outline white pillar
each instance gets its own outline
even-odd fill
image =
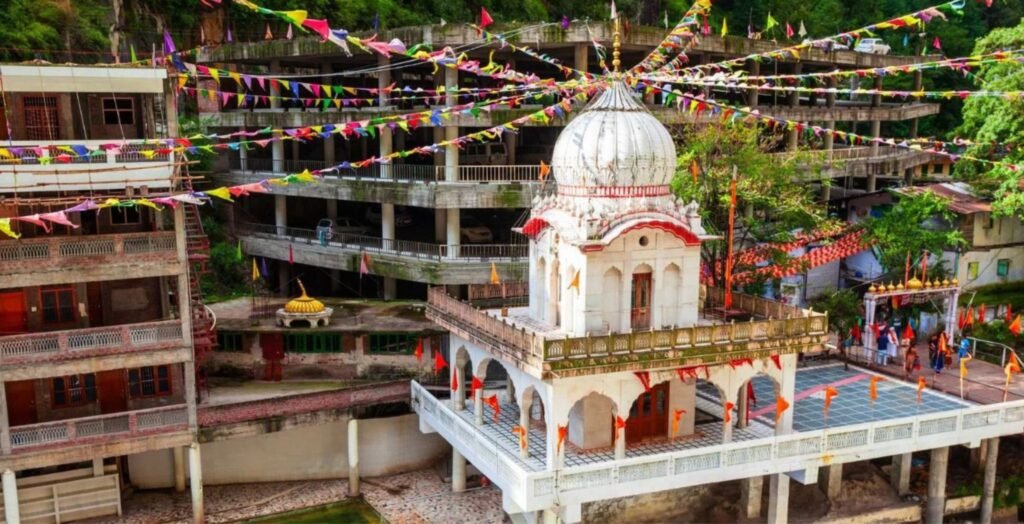
[[[447,251],[447,255],[452,258],[457,258],[459,255],[459,246],[461,238],[461,227],[460,210],[457,208],[450,208],[445,210],[447,217],[446,221],[447,239],[446,243],[449,247]]]
[[[453,371],[453,382],[457,384],[457,389],[453,391],[454,408],[460,411],[465,410],[466,404],[465,386],[462,367],[455,365]],[[452,358],[451,362],[456,362],[455,358]]]
[[[381,203],[381,237],[385,240],[384,247],[386,250],[395,248],[389,241],[393,241],[395,238],[395,209],[393,204]]]
[[[949,453],[948,446],[931,450],[931,456],[929,466],[929,474],[924,522],[928,524],[941,524],[943,520],[946,500],[945,492]]]
[[[768,524],[783,524],[788,522],[789,486],[790,478],[784,473],[782,474],[774,474],[770,476],[770,485],[769,504],[767,520]]]
[[[20,511],[18,499],[16,477],[14,471],[7,469],[2,474],[2,482],[5,519],[8,524],[20,524]]]
[[[525,459],[529,457],[529,437],[530,419],[531,399],[524,399],[520,406],[519,426],[523,429],[524,433],[522,437],[526,445],[520,447],[520,456]]]
[[[843,464],[833,464],[824,467],[825,471],[823,475],[819,474],[819,478],[823,480],[822,490],[829,500],[834,500],[841,492]]]
[[[778,394],[788,401],[791,405],[795,405],[794,395],[795,391],[797,354],[787,354],[779,356],[782,367],[782,375],[780,383],[778,387]],[[776,426],[776,435],[783,435],[792,433],[793,417],[794,408],[791,408],[784,411]]]
[[[988,442],[983,481],[983,491],[981,503],[981,509],[980,520],[981,524],[991,524],[994,504],[994,497],[997,463],[1000,439],[996,437],[987,440]]]
[[[452,491],[458,493],[466,491],[466,459],[453,446],[452,453]]]
[[[277,234],[282,235],[286,233],[284,228],[287,228],[287,200],[285,195],[281,194],[275,194],[274,197],[275,223],[277,230]]]
[[[614,432],[615,438],[614,445],[615,460],[622,460],[625,458],[626,440],[625,428],[620,429],[615,426]],[[615,425],[615,421],[613,423],[613,428]]]
[[[11,453],[11,444],[9,420],[6,398],[4,382],[0,380],[0,455],[6,455]]]
[[[912,456],[911,452],[892,456],[892,464],[890,474],[890,484],[896,490],[898,495],[902,496],[909,493],[910,485],[911,462]]]
[[[189,449],[189,459],[191,498],[193,513],[193,520],[194,524],[201,524],[205,522],[202,479],[202,470],[200,448],[198,442],[193,442]]]
[[[271,142],[272,166],[272,171],[275,173],[285,173],[285,163],[284,142],[279,138],[283,136],[280,132],[274,132],[272,136],[276,139]]]
[[[184,492],[186,483],[186,466],[185,461],[184,448],[180,446],[172,447],[174,475],[174,486],[176,492]]]
[[[359,449],[358,432],[358,419],[353,418],[348,420],[348,439],[347,443],[348,453],[349,475],[349,497],[356,497],[360,495]]]
[[[741,480],[741,499],[740,503],[741,509],[741,515],[745,515],[745,519],[759,519],[762,505],[763,482],[764,476],[758,476]]]
[[[474,412],[475,422],[477,426],[483,426],[483,388],[478,388],[473,391],[474,408]]]

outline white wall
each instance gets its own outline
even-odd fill
[[[1024,280],[1024,246],[1013,246],[1015,247],[996,248],[989,250],[973,250],[962,253],[959,258],[959,267],[953,266],[956,259],[956,254],[952,252],[944,252],[943,257],[948,268],[956,268],[956,275],[962,287],[969,289],[994,284]],[[997,277],[997,264],[999,259],[1010,259],[1008,277]],[[969,267],[972,262],[978,262],[978,278],[973,280],[969,279]]]
[[[347,443],[347,420],[253,436],[207,443],[201,446],[204,484],[209,485],[262,482],[348,478]],[[369,477],[386,475],[423,468],[442,458],[451,448],[438,434],[421,434],[416,413],[394,417],[359,420],[360,474]],[[128,456],[129,469],[132,485],[142,489],[168,488],[173,486],[173,466],[172,451],[167,449]]]

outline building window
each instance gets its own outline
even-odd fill
[[[979,262],[969,262],[967,270],[968,276],[967,274],[969,280],[974,280],[978,278],[979,268]]]
[[[368,353],[373,354],[409,355],[414,352],[418,337],[416,334],[402,333],[377,333],[368,335]]]
[[[51,382],[52,388],[52,403],[53,407],[70,407],[88,404],[96,401],[96,387],[94,374],[87,374],[83,375],[73,375],[53,378]]]
[[[75,293],[73,287],[66,287],[56,286],[54,287],[45,287],[40,289],[40,301],[42,308],[42,320],[44,324],[64,324],[76,321],[75,309]]]
[[[238,352],[244,350],[243,333],[224,332],[218,331],[217,333],[218,345],[216,349],[219,351],[230,352]]]
[[[999,259],[997,262],[997,277],[1007,277],[1009,272],[1010,259]]]
[[[296,353],[336,353],[342,351],[341,339],[341,335],[337,333],[319,333],[311,334],[286,334],[285,339],[285,351]]]
[[[111,208],[110,221],[112,225],[124,225],[141,224],[141,214],[136,206],[127,206],[125,207],[115,207]]]
[[[128,370],[129,382],[129,390],[131,399],[170,395],[172,391],[169,366],[165,365],[159,366],[150,366],[133,369]]]
[[[104,124],[109,125],[134,125],[134,100],[130,98],[103,98],[102,101]]]
[[[26,140],[59,140],[57,104],[57,98],[52,96],[25,96],[24,101],[24,109],[26,136]]]

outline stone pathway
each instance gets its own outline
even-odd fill
[[[473,489],[459,494],[453,494],[449,483],[444,482],[435,470],[430,469],[371,479],[363,479],[362,490],[364,498],[391,524],[501,523],[505,518],[501,505],[501,491],[494,487]],[[233,522],[330,503],[346,498],[348,486],[347,479],[333,480],[267,483],[204,487],[207,520],[210,524]],[[188,490],[184,494],[171,491],[144,491],[133,494],[123,501],[123,517],[92,519],[83,522],[128,524],[187,523],[191,521],[191,505]]]

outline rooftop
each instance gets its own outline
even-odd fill
[[[988,200],[976,195],[970,185],[960,182],[948,182],[922,186],[905,187],[898,190],[899,194],[910,195],[918,195],[929,192],[946,199],[949,203],[949,209],[955,213],[965,215],[983,212],[991,212],[991,205]]]
[[[23,92],[31,93],[50,92],[60,92],[65,93],[78,92],[111,93],[147,93],[162,94],[167,76],[167,69],[147,67],[66,65],[26,63],[24,64],[0,64],[0,76],[4,79],[3,86],[6,93]]]
[[[437,331],[437,326],[425,317],[423,303],[414,301],[383,301],[355,299],[320,298],[320,301],[334,309],[329,326],[316,328],[317,333],[330,332],[354,333],[377,332],[414,332]],[[270,315],[253,316],[254,303],[252,297],[244,297],[214,304],[209,306],[216,316],[218,330],[225,331],[252,332],[310,332],[305,328],[283,328],[277,325],[272,313],[283,306],[289,299],[281,298],[270,298],[256,306]]]

